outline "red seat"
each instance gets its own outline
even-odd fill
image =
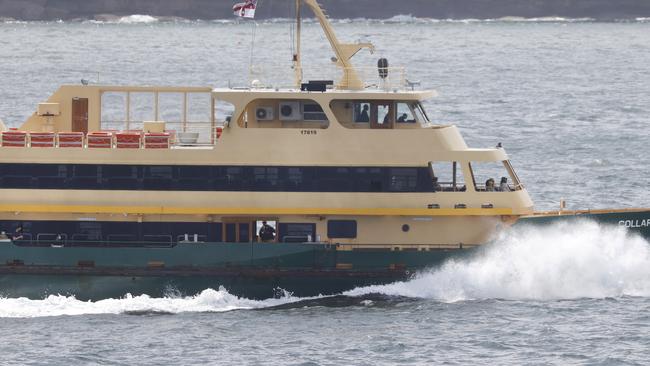
[[[89,132],[87,136],[87,142],[88,148],[112,148],[113,136],[112,132],[107,132],[101,131],[103,132]]]
[[[146,149],[160,149],[164,148],[165,149],[169,148],[170,144],[170,134],[165,132],[166,133],[145,133],[144,138],[144,145]]]
[[[130,132],[121,132],[115,134],[116,142],[116,148],[140,148],[141,144],[141,132],[128,131]]]
[[[56,137],[54,132],[30,132],[30,147],[55,147],[55,141],[56,141],[55,137]]]
[[[2,132],[2,147],[25,147],[27,142],[27,132],[21,131],[12,130],[8,131]]]
[[[64,148],[69,148],[67,147],[76,148],[82,148],[84,145],[84,132],[60,132],[56,135],[58,135],[58,146]]]

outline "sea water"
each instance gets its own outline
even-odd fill
[[[258,301],[235,297],[223,288],[206,289],[195,296],[155,298],[134,296],[83,303],[70,296],[49,296],[42,299],[0,298],[0,364],[288,364],[292,365],[461,364],[646,364],[650,340],[650,243],[619,228],[584,222],[540,228],[519,227],[469,258],[452,261],[418,274],[410,281],[356,289],[340,295],[298,299],[287,293],[278,298]],[[440,93],[426,105],[431,120],[458,125],[471,147],[492,147],[501,141],[539,209],[555,209],[560,199],[566,199],[570,208],[648,207],[650,119],[650,24],[646,20],[600,23],[584,19],[520,19],[448,21],[399,17],[386,21],[358,19],[335,22],[341,40],[372,40],[377,46],[376,54],[359,53],[357,64],[375,65],[378,57],[386,57],[393,66],[408,66],[408,78]],[[273,87],[291,83],[290,24],[282,20],[255,23],[224,21],[202,22],[185,21],[163,22],[147,16],[134,16],[110,22],[0,23],[0,117],[7,125],[17,126],[62,83],[78,83],[81,78],[104,84],[182,85],[219,87],[247,85],[253,78]],[[313,22],[306,23],[303,48],[306,80],[335,76],[326,39]]]

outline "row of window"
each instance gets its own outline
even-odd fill
[[[57,245],[74,246],[140,246],[144,245],[171,246],[181,242],[208,242],[249,243],[258,241],[256,221],[231,223],[155,222],[138,223],[134,222],[70,221],[0,221],[0,231],[9,238],[22,245],[45,246]],[[317,240],[316,227],[315,223],[278,223],[276,231],[276,242],[308,242]],[[329,220],[328,225],[328,237],[333,239],[340,238],[357,238],[357,225],[355,220]]]
[[[70,189],[93,190],[155,190],[192,191],[276,191],[299,192],[432,192],[434,188],[430,168],[325,167],[273,167],[251,166],[168,166],[60,164],[0,164],[0,189]]]

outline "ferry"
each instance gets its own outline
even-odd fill
[[[602,217],[599,212],[536,213],[532,201],[503,147],[469,148],[455,125],[440,124],[428,116],[422,104],[436,92],[417,90],[406,78],[405,70],[381,58],[371,70],[354,67],[350,59],[364,49],[375,51],[371,43],[341,43],[316,0],[296,0],[296,51],[293,56],[294,84],[286,88],[268,87],[257,81],[245,88],[114,86],[86,83],[61,86],[16,130],[0,124],[0,295],[38,298],[50,294],[71,294],[82,300],[145,294],[160,296],[171,294],[192,295],[204,289],[224,287],[234,294],[254,298],[271,297],[280,289],[301,296],[336,293],[359,286],[406,280],[418,271],[471,252],[517,222],[534,222],[564,217]],[[312,11],[329,40],[340,75],[337,80],[303,80],[300,49],[301,12],[305,6]],[[650,237],[650,210],[605,212],[608,220]]]

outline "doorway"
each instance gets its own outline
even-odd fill
[[[79,132],[88,133],[88,98],[72,98],[72,132]]]

